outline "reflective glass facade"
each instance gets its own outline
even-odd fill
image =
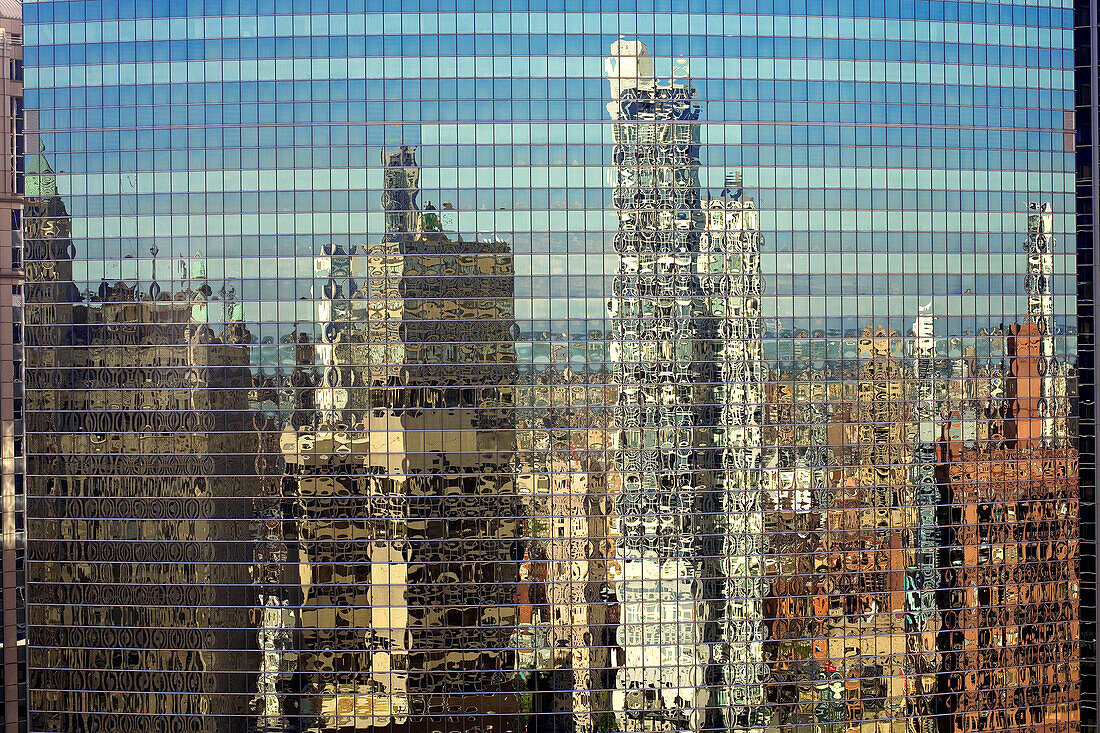
[[[927,0],[677,0],[531,3],[344,0],[52,0],[25,4],[27,140],[25,211],[28,705],[32,732],[792,731],[917,733],[1013,730],[1077,731],[1081,725],[1078,348],[1073,13],[1064,0],[1010,4]]]

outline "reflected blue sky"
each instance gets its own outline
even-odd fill
[[[617,36],[645,36],[660,76],[670,72],[674,56],[687,57],[701,106],[702,192],[717,194],[728,171],[739,170],[762,211],[766,317],[778,325],[841,330],[870,322],[904,326],[925,302],[975,328],[999,323],[1003,312],[1022,312],[1024,205],[1048,200],[1056,211],[1058,311],[1072,330],[1074,261],[1072,210],[1070,10],[1046,5],[922,2],[809,3],[764,0],[740,3],[605,3],[594,13],[567,2],[475,13],[458,3],[414,8],[363,2],[154,2],[154,18],[137,18],[138,3],[118,3],[119,22],[100,22],[101,2],[29,3],[27,100],[74,222],[78,278],[94,291],[101,279],[150,280],[149,241],[158,240],[160,264],[205,253],[210,274],[242,299],[246,318],[277,339],[280,322],[303,321],[314,293],[301,292],[314,255],[325,242],[366,243],[382,234],[380,151],[403,143],[417,146],[424,200],[452,204],[447,225],[470,236],[509,241],[517,255],[517,318],[538,321],[524,331],[602,329],[611,266],[610,133],[602,58]],[[271,277],[287,280],[288,287],[268,287]]]

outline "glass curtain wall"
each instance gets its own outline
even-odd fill
[[[1072,13],[1068,0],[999,3],[940,0],[602,0],[456,0],[42,0],[26,3],[25,361],[28,705],[31,731],[58,733],[588,733],[678,731],[925,733],[1080,729],[1077,346]]]

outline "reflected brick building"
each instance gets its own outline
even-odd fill
[[[1079,730],[1079,623],[1077,455],[1071,448],[966,448],[947,443],[941,470],[950,497],[951,541],[941,608],[943,627],[940,640],[944,674],[940,678],[948,732],[1016,730],[1026,727],[1058,732]]]
[[[1029,322],[1010,326],[1007,342],[1010,361],[1006,393],[1008,405],[1003,421],[1004,442],[966,442],[966,431],[946,424],[939,473],[946,490],[949,532],[941,604],[943,623],[940,642],[944,673],[939,684],[946,712],[945,728],[956,733],[1034,728],[1055,732],[1080,730],[1079,455],[1056,430],[1064,424],[1065,380],[1051,357],[1052,332],[1048,292],[1031,297]],[[1028,286],[1040,290],[1046,285],[1033,278],[1030,265]],[[1031,243],[1041,227],[1030,216]]]

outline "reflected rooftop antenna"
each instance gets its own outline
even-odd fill
[[[723,193],[729,192],[732,198],[736,200],[741,198],[743,194],[743,185],[742,172],[738,171],[727,172],[725,179],[725,188]]]

